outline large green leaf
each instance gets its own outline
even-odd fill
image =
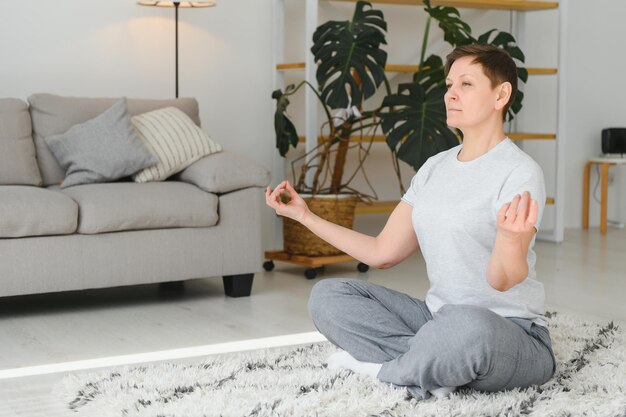
[[[440,152],[451,148],[459,144],[457,137],[451,129],[446,125],[446,111],[443,97],[446,91],[444,80],[445,78],[442,60],[439,56],[431,55],[425,62],[423,67],[415,73],[413,83],[399,84],[397,93],[389,95],[384,99],[382,106],[388,110],[381,113],[383,131],[387,134],[387,144],[395,153],[398,158],[418,170],[428,158]]]
[[[514,60],[520,61],[523,65],[525,61],[525,57],[522,51],[517,45],[515,38],[509,33],[492,29],[479,36],[476,42],[483,44],[490,44],[501,48],[508,52]],[[512,120],[517,113],[521,110],[523,101],[524,93],[518,89],[516,96],[507,113],[507,120]],[[526,84],[528,77],[528,72],[526,68],[517,64],[517,75],[520,81]],[[495,36],[491,36],[495,33]]]
[[[276,146],[281,156],[283,157],[287,154],[290,145],[295,148],[298,143],[298,137],[296,129],[294,125],[285,113],[290,102],[285,94],[279,89],[272,92],[272,98],[276,100],[276,109],[274,117],[274,124],[276,136]],[[296,88],[292,85],[289,85],[286,89],[286,91],[292,91]]]
[[[318,65],[316,76],[323,100],[331,109],[346,108],[351,105],[361,108],[363,100],[372,96],[385,78],[384,68],[386,63],[387,53],[380,48],[380,44],[386,44],[385,33],[387,26],[381,11],[373,9],[370,3],[359,1],[356,6],[355,12],[351,21],[329,21],[318,27],[314,34],[313,39],[314,44],[311,50]],[[353,73],[358,76],[359,82],[354,78]]]
[[[462,20],[461,20],[459,11],[453,7],[448,7],[440,6],[432,7],[429,0],[424,0],[425,5],[424,9],[431,17],[439,22],[439,26],[444,33],[444,40],[453,46],[463,45],[473,43],[474,39],[471,35],[471,29],[469,25]]]

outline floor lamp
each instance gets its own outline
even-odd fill
[[[147,6],[170,7],[174,7],[175,11],[175,96],[177,99],[179,95],[178,91],[178,8],[199,8],[212,7],[216,5],[214,0],[201,0],[199,1],[138,1],[139,5]]]

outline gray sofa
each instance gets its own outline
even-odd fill
[[[36,94],[28,97],[28,103],[18,99],[0,99],[0,296],[7,296],[141,284],[182,281],[195,278],[222,276],[226,294],[232,296],[249,296],[254,273],[260,270],[262,262],[261,230],[260,223],[264,188],[269,182],[269,172],[262,166],[227,150],[204,157],[167,181],[138,184],[126,179],[112,183],[81,185],[60,189],[58,185],[65,175],[42,138],[65,132],[72,126],[98,116],[115,102],[115,98],[86,98],[64,97],[47,94]],[[188,98],[170,100],[127,100],[130,116],[173,105],[185,112],[196,124],[200,124],[197,100]]]

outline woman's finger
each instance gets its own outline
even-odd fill
[[[292,186],[289,181],[286,181],[285,184],[286,189],[291,193],[293,191],[295,193],[296,193],[295,189]]]
[[[528,217],[526,221],[526,225],[530,228],[530,227],[534,227],[536,223],[538,215],[538,204],[536,200],[531,200],[529,210]]]
[[[504,222],[506,219],[506,213],[509,208],[510,204],[511,203],[505,203],[501,208],[498,213],[497,219],[498,217],[498,223],[504,223]]]
[[[506,220],[510,222],[515,222],[517,215],[518,205],[519,207],[520,196],[518,193],[512,200],[510,204],[510,206],[506,216]]]
[[[526,190],[522,195],[520,199],[519,206],[518,205],[517,217],[522,224],[526,222],[530,201],[530,193]]]
[[[273,204],[271,205],[276,208],[280,202],[280,197],[279,197],[282,191],[280,188],[280,183],[273,191],[269,186],[268,189],[268,193],[266,199]]]
[[[284,185],[283,183],[279,183],[274,190],[271,195],[272,197],[272,199],[276,200],[282,192]]]
[[[298,194],[297,192],[292,186],[289,182],[286,182],[286,188],[289,193],[290,194],[292,199],[293,199],[298,196]]]

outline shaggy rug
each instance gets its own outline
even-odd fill
[[[374,378],[355,374],[347,370],[329,371],[324,360],[337,349],[328,342],[296,347],[272,349],[211,357],[192,363],[160,363],[144,366],[127,367],[121,370],[67,376],[57,388],[68,407],[79,415],[92,416],[161,416],[166,417],[235,416],[239,417],[326,416],[348,417],[355,416],[510,416],[524,415],[539,416],[626,416],[626,331],[612,323],[594,323],[566,314],[549,313],[548,317],[555,355],[558,361],[556,375],[545,385],[494,393],[482,393],[467,389],[457,391],[447,399],[439,400],[433,397],[425,401],[411,398],[404,389],[397,389]]]

